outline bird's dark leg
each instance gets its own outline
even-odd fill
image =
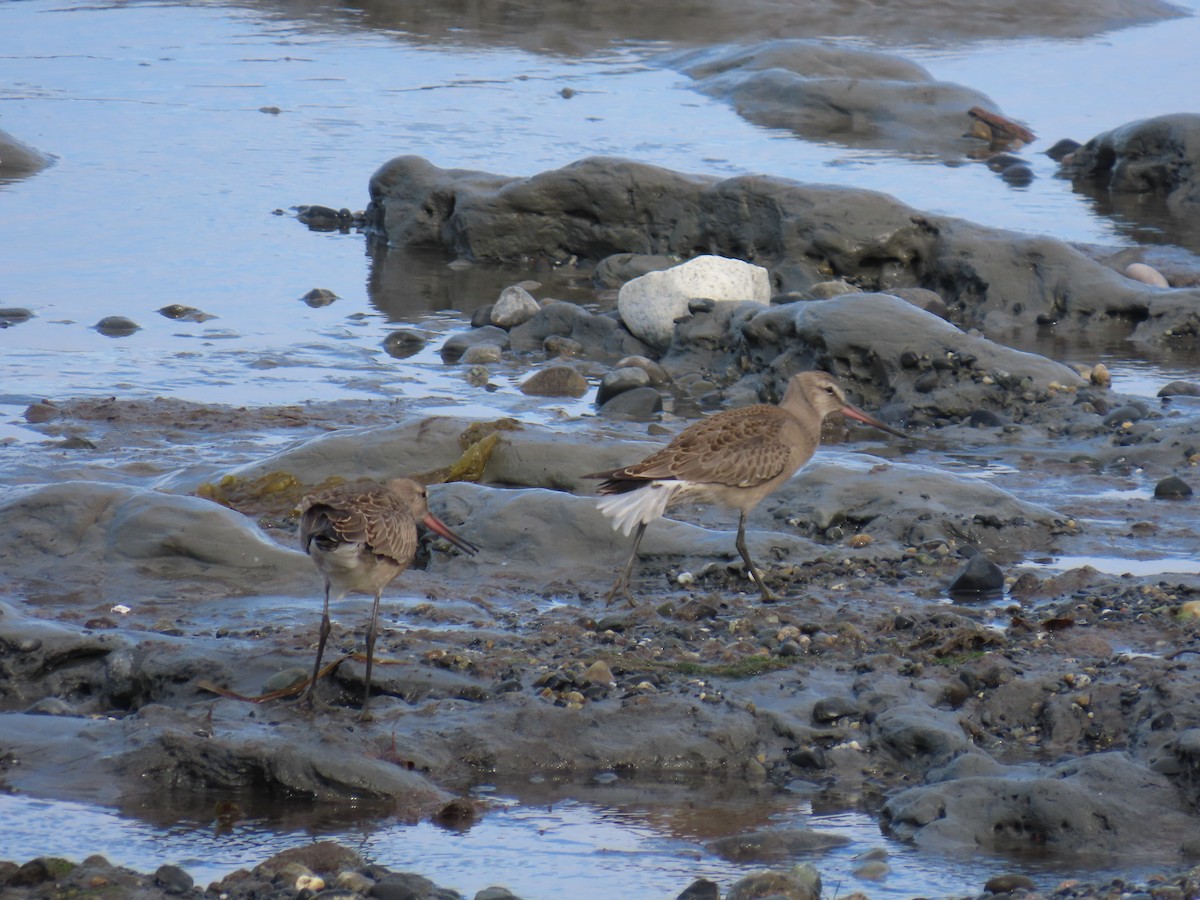
[[[607,595],[606,604],[611,606],[619,592],[625,597],[630,606],[637,605],[630,591],[629,582],[637,557],[639,546],[647,527],[647,523],[640,523],[637,528],[631,552],[626,565]]]
[[[319,632],[318,650],[310,683],[301,703],[311,710],[313,704],[313,696],[316,686],[326,642],[331,630],[331,623],[329,613],[329,602],[330,582],[326,579],[325,584],[323,614]]]
[[[737,537],[735,544],[746,566],[749,575],[759,589],[762,596],[763,602],[776,602],[782,598],[767,587],[763,579],[763,575],[755,566],[749,554],[745,541],[745,525],[746,513],[742,512],[740,516]]]
[[[367,651],[365,680],[366,684],[363,704],[359,717],[360,721],[370,721],[372,717],[368,710],[371,694],[371,683],[373,664],[374,647],[376,643],[378,615],[382,590],[376,592],[373,603],[371,617],[366,636],[366,645]]]

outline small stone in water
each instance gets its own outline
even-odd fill
[[[120,316],[109,316],[101,319],[94,327],[100,333],[110,337],[119,337],[131,335],[141,328],[136,323],[126,317]]]
[[[548,396],[563,396],[582,397],[588,390],[587,380],[576,370],[568,366],[558,365],[541,370],[535,373],[520,386],[520,390],[527,395]]]
[[[1011,893],[1019,889],[1029,891],[1036,890],[1036,884],[1028,877],[1017,874],[1006,874],[993,877],[985,883],[984,890],[993,894]]]
[[[994,594],[1004,589],[1004,576],[1002,570],[982,553],[977,553],[971,558],[949,586],[948,591],[952,597],[975,596]]]
[[[382,342],[382,346],[387,354],[395,358],[407,358],[420,351],[427,342],[424,336],[410,329],[401,329],[389,333]]]
[[[299,298],[312,308],[319,308],[329,305],[339,298],[333,291],[323,288],[314,288]]]
[[[6,328],[27,321],[34,316],[30,310],[22,308],[0,308],[0,328]]]
[[[1156,485],[1154,495],[1156,499],[1185,499],[1192,496],[1194,490],[1185,481],[1177,476],[1173,475],[1163,479]]]

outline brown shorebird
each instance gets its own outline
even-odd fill
[[[479,549],[458,536],[429,511],[425,486],[409,478],[397,478],[382,484],[350,484],[311,494],[302,499],[299,534],[302,547],[312,557],[325,582],[324,606],[313,677],[302,702],[311,705],[327,637],[331,629],[329,607],[331,595],[339,600],[351,592],[373,594],[374,600],[366,638],[366,689],[360,718],[368,718],[373,656],[381,594],[386,587],[411,564],[418,548],[418,522],[470,555]]]
[[[748,513],[811,458],[819,443],[824,419],[835,412],[898,436],[906,436],[849,404],[836,380],[826,372],[810,371],[792,376],[779,406],[761,404],[719,412],[688,427],[666,446],[637,464],[584,477],[604,478],[597,491],[604,496],[597,506],[626,536],[637,529],[629,559],[607,596],[608,604],[620,593],[634,606],[628,583],[647,524],[662,516],[669,505],[686,500],[706,500],[734,508],[740,512],[736,546],[765,603],[779,599],[764,583],[762,574],[754,566],[745,543],[745,524]]]

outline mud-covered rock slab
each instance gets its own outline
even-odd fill
[[[716,47],[683,54],[670,60],[694,79],[697,91],[730,103],[745,119],[764,127],[788,129],[804,139],[832,141],[848,146],[895,150],[899,152],[959,157],[980,148],[980,142],[969,137],[968,109],[981,108],[998,113],[994,102],[981,92],[959,85],[936,81],[924,67],[893,55],[818,41],[792,39],[773,41],[748,47]]]
[[[29,487],[12,492],[0,504],[0,515],[10,522],[9,539],[0,545],[0,564],[9,578],[61,594],[83,593],[92,598],[126,599],[131,596],[176,596],[184,584],[206,590],[242,594],[260,591],[269,585],[285,588],[297,585],[296,572],[310,573],[301,553],[284,549],[263,534],[249,518],[210,501],[116,484],[77,481]]]
[[[1138,223],[1165,234],[1168,240],[1200,252],[1200,235],[1196,234],[1195,221],[1200,211],[1200,113],[1178,113],[1131,122],[1093,137],[1062,160],[1062,175],[1070,178],[1076,190],[1094,198],[1099,213]]]
[[[1180,846],[1194,827],[1169,779],[1151,772],[1121,752],[1109,752],[1044,767],[1006,767],[980,756],[961,757],[941,772],[943,780],[900,792],[885,803],[882,818],[891,834],[913,840],[922,848],[942,851],[1027,852],[1091,855],[1142,850],[1161,852],[1170,843]],[[1147,829],[1141,810],[1154,810],[1155,828]]]

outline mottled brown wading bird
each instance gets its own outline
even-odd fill
[[[301,502],[299,541],[323,576],[325,589],[323,613],[312,680],[301,702],[311,707],[326,641],[331,629],[329,610],[331,595],[338,601],[352,591],[375,596],[366,637],[366,688],[360,718],[369,719],[373,657],[381,595],[385,587],[410,566],[418,549],[418,522],[470,555],[479,549],[458,536],[429,511],[425,485],[408,478],[396,478],[384,484],[357,484],[345,485],[308,495]]]
[[[689,426],[662,449],[632,466],[585,476],[604,479],[598,488],[598,507],[626,536],[637,529],[629,559],[606,597],[610,605],[619,593],[635,606],[628,584],[647,525],[664,514],[668,506],[688,499],[715,502],[740,511],[736,546],[765,603],[780,599],[765,585],[761,572],[754,566],[745,543],[745,520],[750,511],[808,461],[818,447],[824,419],[835,412],[898,436],[906,436],[849,404],[838,382],[826,372],[808,371],[792,376],[779,406],[762,404],[722,411]]]

